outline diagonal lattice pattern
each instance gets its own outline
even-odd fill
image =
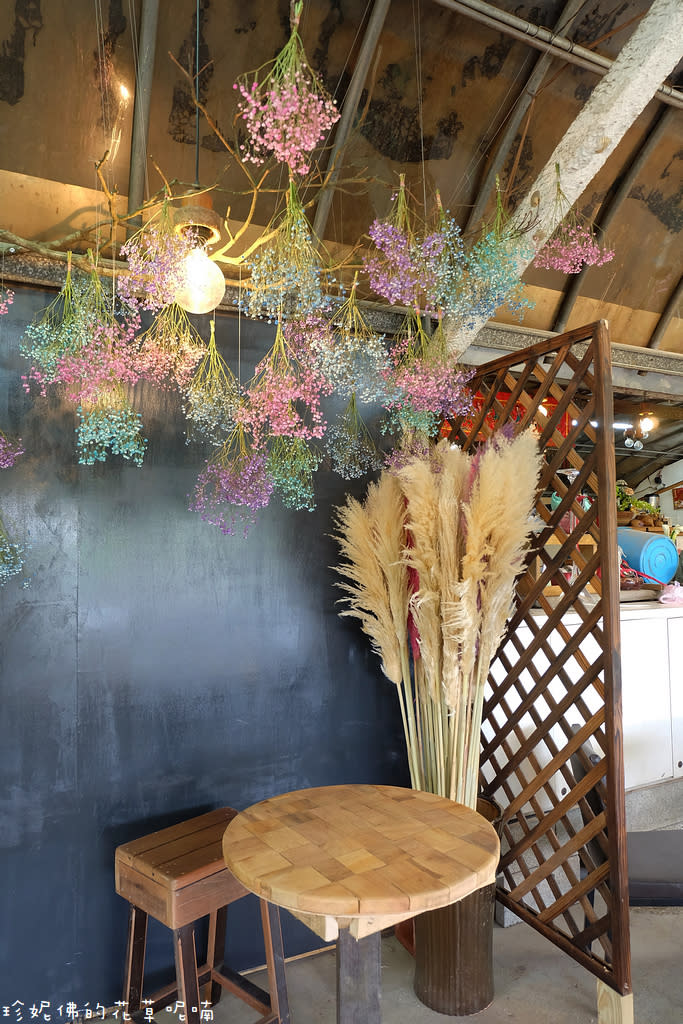
[[[630,991],[630,978],[619,645],[619,585],[614,494],[615,480],[609,335],[604,320],[483,365],[473,380],[476,413],[454,422],[453,440],[469,449],[507,423],[517,431],[535,425],[546,457],[536,504],[537,520],[533,544],[517,589],[517,606],[490,671],[484,708],[481,766],[483,795],[496,801],[502,809],[502,844],[497,893],[499,900],[622,995]]]

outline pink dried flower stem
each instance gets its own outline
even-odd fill
[[[584,266],[600,266],[612,260],[615,254],[613,250],[606,246],[602,246],[596,241],[594,225],[587,223],[575,213],[561,187],[559,164],[556,164],[556,190],[554,216],[557,226],[533,259],[537,268],[557,270],[565,274],[575,274],[580,272]]]
[[[8,289],[3,293],[0,289],[0,316],[8,313],[9,306],[14,302],[14,291]]]
[[[297,3],[295,9],[290,38],[273,62],[266,74],[261,74],[268,64],[248,75],[243,76],[234,86],[241,94],[237,115],[243,119],[249,140],[239,146],[244,159],[259,165],[272,155],[280,162],[287,163],[292,173],[306,175],[310,169],[310,153],[325,137],[340,115],[316,73],[308,64],[298,26],[303,3]]]
[[[322,437],[326,426],[320,403],[321,395],[330,391],[327,382],[310,359],[306,358],[303,349],[297,347],[302,334],[294,327],[291,336],[294,341],[290,344],[279,320],[274,344],[267,356],[257,365],[254,378],[245,391],[245,403],[239,414],[240,422],[251,431],[256,447],[264,447],[269,436],[287,436],[308,440]]]

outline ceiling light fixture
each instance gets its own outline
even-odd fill
[[[199,105],[195,106],[195,186],[197,194],[184,201],[180,208],[175,211],[175,229],[178,234],[191,237],[196,243],[183,261],[184,282],[176,294],[176,302],[187,312],[197,314],[213,312],[223,299],[226,286],[224,275],[216,263],[209,258],[207,247],[220,239],[221,219],[213,210],[210,195],[200,191],[199,178]],[[199,96],[199,42],[200,2],[197,0],[195,11],[195,64],[194,87],[195,95]]]
[[[176,294],[176,301],[185,311],[196,314],[203,314],[213,311],[222,301],[226,289],[225,279],[219,266],[208,257],[207,247],[220,239],[220,217],[212,210],[210,197],[203,195],[191,199],[198,205],[184,205],[175,211],[175,231],[182,235],[190,235],[197,243],[183,260],[184,282]]]

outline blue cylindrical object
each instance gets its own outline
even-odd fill
[[[673,579],[678,567],[678,553],[675,544],[664,534],[649,533],[627,527],[619,527],[617,532],[619,545],[623,552],[629,567],[662,583],[668,583]]]

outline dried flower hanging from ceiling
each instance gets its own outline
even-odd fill
[[[358,275],[356,274],[348,297],[333,314],[325,330],[316,333],[309,339],[323,374],[334,391],[345,397],[353,396],[364,402],[376,402],[384,397],[383,371],[387,368],[387,351],[383,335],[379,335],[369,326],[358,305],[357,292]]]
[[[128,305],[152,312],[157,312],[175,301],[176,294],[185,281],[184,260],[197,244],[196,239],[191,231],[176,233],[172,210],[166,200],[148,220],[121,248],[121,255],[127,258],[127,272],[118,276],[118,293]]]
[[[189,509],[200,513],[202,519],[219,527],[224,534],[234,534],[238,524],[242,524],[244,537],[256,520],[256,513],[268,505],[273,491],[273,482],[267,470],[267,452],[254,450],[242,424],[237,424],[217,454],[207,462],[205,470],[199,475],[192,500]]]
[[[22,546],[11,541],[4,525],[1,514],[0,517],[0,587],[5,585],[8,581],[21,572],[24,564],[24,551]]]
[[[212,319],[210,326],[210,339],[203,358],[185,392],[183,409],[192,433],[197,433],[212,443],[222,445],[235,428],[235,419],[240,403],[240,389],[238,381],[217,349],[215,337],[215,324]]]
[[[15,442],[11,439],[0,429],[0,469],[12,468],[17,459],[26,452],[19,437]]]
[[[93,401],[78,407],[77,445],[79,452],[79,463],[87,465],[106,461],[109,454],[119,455],[138,466],[142,465],[148,440],[142,436],[142,421],[140,415],[133,410],[125,395],[122,387],[114,387],[109,390],[99,392]]]
[[[333,471],[348,480],[361,477],[380,468],[382,463],[381,455],[373,438],[358,409],[355,392],[353,392],[342,415],[329,426],[325,436],[325,447],[331,458]]]
[[[9,307],[14,302],[14,292],[10,289],[4,290],[0,288],[0,316],[8,313]]]
[[[295,4],[290,39],[274,61],[239,79],[234,87],[241,95],[237,111],[246,129],[246,138],[239,144],[243,159],[260,164],[270,157],[287,164],[293,174],[307,174],[310,169],[310,154],[325,137],[339,117],[339,112],[315,72],[308,63],[298,29],[303,3]]]
[[[572,208],[561,187],[559,165],[556,165],[556,191],[554,213],[554,220],[559,220],[558,225],[534,258],[534,264],[537,268],[557,270],[565,274],[575,274],[580,272],[584,266],[600,266],[612,260],[615,254],[612,249],[597,242],[593,225],[584,221]]]
[[[257,251],[248,265],[251,276],[247,289],[247,310],[250,316],[281,319],[322,310],[328,304],[322,292],[320,259],[313,242],[310,228],[294,181],[290,180],[287,193],[286,208],[271,240]]]

